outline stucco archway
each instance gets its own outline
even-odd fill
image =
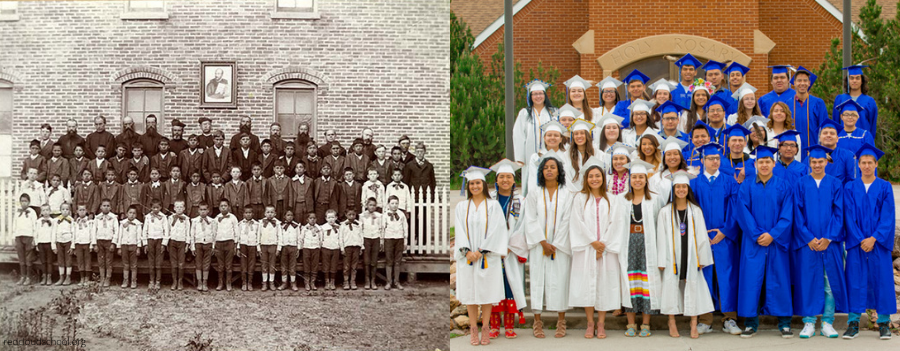
[[[682,34],[665,34],[645,37],[628,42],[608,51],[596,59],[603,70],[603,76],[609,76],[616,70],[633,62],[652,57],[670,54],[679,56],[688,53],[702,58],[711,59],[722,62],[735,61],[748,67],[752,60],[749,56],[731,46],[715,40],[698,36]]]

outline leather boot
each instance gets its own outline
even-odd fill
[[[156,268],[156,289],[160,289],[161,287],[162,269],[160,268]],[[174,275],[173,278],[174,280]]]
[[[154,289],[155,285],[155,271],[153,267],[150,267],[149,277],[150,281],[148,285],[148,289],[150,290]]]
[[[203,279],[201,270],[195,270],[196,286],[196,287],[198,291],[202,291]]]
[[[177,266],[172,265],[174,266],[171,269],[171,273],[172,283],[171,290],[177,290],[178,286],[179,279],[178,274],[178,270]]]
[[[268,290],[267,281],[268,277],[266,273],[263,273],[262,276],[263,281],[262,282],[262,291],[266,291]]]
[[[64,267],[60,267],[58,268],[59,274],[59,280],[58,280],[53,284],[57,286],[63,285],[61,284],[63,283],[65,276],[65,269]]]
[[[225,280],[226,286],[226,291],[232,291],[232,271],[228,270],[227,272],[226,270],[226,282]]]
[[[296,279],[297,279],[296,275],[294,275],[289,277],[291,288],[292,291],[297,291],[299,290],[296,283]]]
[[[123,269],[123,281],[120,287],[123,288],[127,288],[129,283],[129,270],[127,269]]]
[[[65,279],[62,284],[63,286],[67,286],[71,284],[71,279],[72,267],[66,267],[66,274]]]
[[[325,279],[324,290],[330,290],[330,288],[331,274],[327,272],[325,274]]]
[[[397,289],[402,290],[405,288],[400,284],[400,269],[399,264],[395,264],[394,270],[393,283]]]
[[[317,273],[312,273],[310,276],[310,284],[312,288],[313,292],[317,290],[316,281],[317,277]]]
[[[353,290],[357,290],[356,280],[357,272],[355,268],[351,271],[350,280],[350,288]]]
[[[138,277],[138,272],[139,271],[135,270],[131,272],[131,289],[136,289],[138,284],[137,285]]]
[[[384,287],[385,290],[390,290],[391,288],[391,283],[393,268],[392,266],[386,266],[386,283]]]
[[[304,286],[306,291],[310,291],[311,289],[310,285],[311,277],[311,276],[308,272],[305,276]]]
[[[177,290],[182,290],[183,288],[184,269],[183,268],[179,268],[178,271]]]
[[[369,265],[365,265],[364,268],[365,283],[364,288],[366,290],[370,290],[371,288],[371,280],[370,276],[371,270]]]
[[[40,285],[45,285],[47,280],[47,275],[46,273],[42,273],[41,276],[41,280],[39,284]]]
[[[208,270],[202,272],[202,283],[203,291],[209,291],[208,284],[208,280],[209,272]]]
[[[370,275],[371,283],[371,289],[374,290],[378,290],[378,286],[376,282],[377,276],[377,266],[375,265],[371,265],[371,277]]]
[[[241,275],[241,284],[242,282],[241,290],[243,291],[247,291],[247,281],[246,276],[248,275],[244,272],[242,272]]]
[[[289,278],[287,273],[286,272],[282,272],[282,283],[277,289],[279,290],[283,290],[287,288],[289,282]]]
[[[216,291],[220,291],[222,290],[224,286],[225,276],[225,272],[223,271],[219,271],[218,274],[218,284],[216,288]]]
[[[343,290],[349,290],[350,286],[350,282],[349,277],[347,274],[344,274],[343,277]]]
[[[110,266],[106,271],[106,279],[105,283],[107,287],[110,286],[111,283],[110,283],[113,271],[113,270]]]
[[[105,269],[101,266],[99,267],[100,275],[100,283],[101,287],[105,286]]]

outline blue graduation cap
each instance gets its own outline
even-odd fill
[[[638,80],[645,84],[650,80],[650,78],[635,68],[633,71],[631,71],[628,75],[624,76],[626,77],[622,80],[627,84],[635,80]]]
[[[701,68],[707,71],[712,70],[717,70],[724,71],[724,67],[725,67],[724,63],[712,60],[708,60],[706,64],[704,64]]]
[[[868,155],[874,156],[876,161],[880,159],[885,153],[877,148],[869,144],[864,143],[857,152],[856,155],[857,160],[863,156]]]
[[[842,129],[838,123],[829,118],[825,118],[822,122],[820,126],[820,133],[823,129],[827,128],[831,128],[835,130],[835,131],[839,131],[842,130]]]
[[[699,127],[701,127],[705,128],[710,136],[711,137],[715,137],[716,133],[715,129],[710,126],[706,123],[699,119],[691,129],[691,136],[693,133],[693,131]]]
[[[730,105],[731,104],[719,95],[713,95],[708,101],[706,105],[704,106],[704,110],[708,111],[709,107],[713,106],[714,105],[718,105],[722,106],[723,110],[727,111]]]
[[[768,146],[762,145],[756,147],[756,159],[758,160],[762,158],[770,158],[774,159],[774,155],[777,153],[777,149]]]
[[[772,69],[772,75],[777,74],[784,73],[789,74],[788,69],[793,67],[790,65],[772,65],[774,66],[769,66],[767,67]]]
[[[810,152],[807,157],[812,158],[826,158],[834,150],[820,145],[814,145],[806,149]]]
[[[791,85],[793,85],[796,77],[797,73],[803,72],[809,75],[810,86],[809,89],[811,89],[817,78],[817,75],[816,75],[811,71],[807,69],[802,66],[798,66],[796,72],[790,81]]]
[[[702,156],[704,157],[716,155],[721,157],[724,149],[720,144],[714,143],[708,143],[702,146],[698,149]]]
[[[747,67],[736,62],[732,62],[725,70],[724,73],[729,76],[731,72],[735,71],[739,71],[742,75],[746,75],[747,73],[750,69]]]
[[[751,134],[751,131],[740,124],[735,124],[723,130],[726,137],[726,142],[732,137],[741,137],[743,138]]]
[[[862,68],[870,67],[867,65],[851,65],[853,66],[844,67],[843,70],[847,70],[848,71],[848,75],[863,75]]]
[[[668,100],[661,105],[656,108],[656,111],[660,113],[661,115],[664,114],[673,112],[678,113],[685,109],[685,108],[675,103],[670,100]]]
[[[865,109],[855,101],[851,99],[850,99],[843,102],[835,107],[838,111],[840,115],[841,114],[846,111],[855,111],[859,112]]]
[[[679,67],[683,67],[685,65],[693,66],[696,68],[700,67],[702,65],[701,61],[700,61],[690,54],[688,53],[683,56],[673,64]]]
[[[779,141],[779,145],[784,142],[787,141],[794,141],[796,144],[796,137],[801,134],[800,133],[794,130],[788,130],[774,137]]]

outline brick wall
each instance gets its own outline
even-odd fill
[[[274,1],[167,1],[168,20],[121,20],[124,2],[19,2],[20,21],[0,23],[0,76],[14,82],[14,175],[18,172],[21,157],[27,154],[27,141],[38,136],[38,126],[46,121],[54,124],[54,140],[63,133],[66,118],[77,119],[82,137],[93,130],[92,118],[102,113],[111,119],[107,128],[115,134],[121,131],[123,82],[135,77],[154,77],[165,82],[165,122],[159,129],[168,135],[173,117],[188,123],[185,134],[199,133],[198,118],[204,116],[214,120],[214,128],[223,128],[227,140],[236,132],[241,115],[254,116],[254,134],[268,135],[268,124],[274,120],[274,84],[283,78],[304,78],[318,85],[316,141],[323,141],[325,129],[336,129],[342,144],[360,136],[363,126],[375,129],[375,142],[393,146],[403,133],[428,145],[428,157],[435,165],[439,185],[449,184],[449,1],[317,0],[321,20],[270,19]],[[199,109],[199,61],[237,61],[238,109]]]

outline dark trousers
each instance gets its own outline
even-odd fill
[[[206,272],[210,271],[212,252],[212,243],[195,243],[195,270],[200,270]]]
[[[38,257],[41,263],[41,267],[44,274],[52,274],[53,268],[53,244],[49,243],[38,243],[39,253]]]
[[[281,261],[281,271],[283,276],[286,274],[292,277],[296,275],[296,265],[299,252],[297,246],[282,246]]]
[[[97,240],[97,250],[98,264],[100,268],[107,270],[111,270],[114,257],[115,253],[112,247],[112,240]]]
[[[365,249],[363,252],[363,260],[365,265],[376,265],[378,260],[378,255],[380,251],[380,239],[378,238],[371,239],[367,238],[364,238],[364,245]]]
[[[329,273],[336,273],[338,269],[339,262],[340,256],[340,249],[328,249],[322,248],[322,268],[324,272]]]
[[[321,249],[311,249],[303,248],[303,268],[305,273],[310,274],[314,274],[318,273],[318,266],[320,257]]]
[[[324,224],[326,221],[326,213],[331,207],[329,203],[317,203],[315,206],[315,211],[317,220],[317,224],[320,225]]]
[[[27,274],[29,274],[34,260],[34,238],[26,236],[17,236],[15,239],[15,247],[20,268],[20,272]]]
[[[261,203],[257,203],[259,204],[250,204],[253,209],[253,213],[254,219],[259,220],[263,218],[264,218],[264,214],[265,206]],[[243,209],[240,209],[241,213],[243,213]]]
[[[401,261],[403,252],[405,248],[404,245],[404,239],[384,239],[385,245],[386,262],[388,266],[396,264],[399,265]]]
[[[285,217],[283,217],[285,210],[284,200],[278,200],[274,205],[276,213],[276,218],[282,219]]]
[[[90,244],[75,244],[75,252],[76,260],[78,271],[83,274],[91,272],[91,253]]]
[[[276,270],[277,252],[277,245],[261,245],[261,252],[260,252],[262,261],[261,264],[262,274],[274,274]]]
[[[248,273],[252,275],[254,273],[255,269],[257,254],[257,247],[252,245],[242,245],[240,249],[240,253],[241,273],[243,274]]]
[[[123,270],[137,271],[138,246],[133,244],[131,245],[122,245],[120,246],[122,260]]]
[[[58,267],[67,268],[72,268],[72,257],[70,251],[72,247],[72,242],[67,242],[65,243],[56,243],[57,251],[57,263]]]
[[[162,242],[163,239],[148,239],[147,251],[149,267],[157,269],[161,269],[164,259],[164,252]]]
[[[215,244],[215,254],[217,262],[217,272],[232,272],[233,263],[233,259],[235,255],[235,244],[233,240],[226,240],[224,241],[217,241]]]
[[[293,209],[294,217],[294,221],[301,223],[307,223],[307,217],[310,212],[315,212],[312,208],[308,207],[305,201],[301,202],[295,202]]]
[[[168,249],[170,261],[170,265],[174,271],[174,269],[183,269],[184,264],[185,260],[185,252],[186,242],[182,241],[170,240],[168,244]]]
[[[361,247],[357,246],[349,246],[344,248],[343,272],[344,276],[349,276],[351,271],[355,271],[358,264],[360,255]]]

